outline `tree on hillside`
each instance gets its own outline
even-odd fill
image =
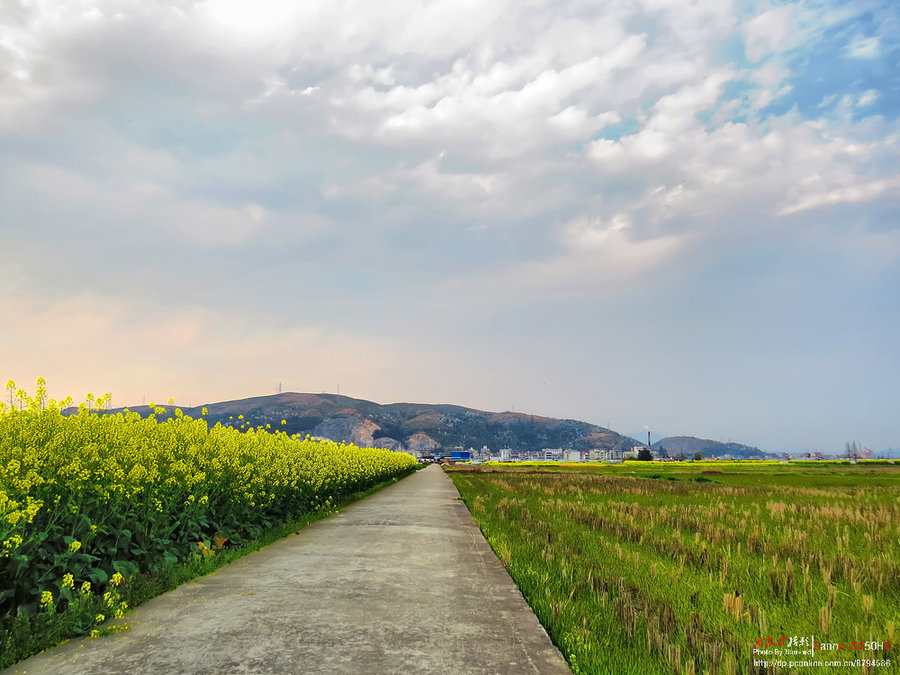
[[[637,461],[652,461],[653,457],[652,453],[648,447],[642,447],[637,456]]]

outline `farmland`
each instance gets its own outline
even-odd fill
[[[142,419],[137,413],[98,414],[106,400],[90,398],[75,415],[62,414],[66,403],[47,400],[41,380],[33,397],[9,387],[9,403],[0,410],[0,632],[0,652],[12,650],[17,634],[34,633],[37,625],[50,627],[49,617],[75,612],[70,628],[74,634],[96,633],[105,620],[125,612],[119,586],[138,576],[150,576],[168,566],[207,557],[254,540],[272,528],[311,513],[327,512],[355,493],[414,470],[416,462],[410,455],[295,437],[262,428],[209,427],[204,419],[192,419],[178,411],[163,423],[155,418],[167,410],[154,405],[155,413]]]
[[[491,545],[576,673],[730,673],[767,672],[753,661],[769,660],[768,672],[899,672],[897,655],[900,614],[900,465],[702,462],[674,464],[633,462],[617,465],[450,466],[450,476]],[[773,660],[800,662],[804,660],[891,660],[891,665],[838,667],[773,667]],[[864,642],[886,643],[874,649]]]

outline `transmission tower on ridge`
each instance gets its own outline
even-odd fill
[[[280,383],[279,381],[276,388],[276,394],[280,394],[283,390],[281,381]]]

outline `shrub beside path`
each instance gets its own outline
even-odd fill
[[[436,465],[416,473],[275,544],[149,602],[125,617],[130,630],[103,638],[71,642],[13,666],[7,673],[35,675],[137,673],[318,673],[570,673],[569,668],[491,550],[448,477]]]

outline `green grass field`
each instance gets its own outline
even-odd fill
[[[576,673],[727,673],[900,672],[897,626],[900,622],[900,465],[869,463],[754,463],[732,462],[664,463],[631,462],[617,465],[455,465],[447,470],[491,545]],[[836,661],[853,665],[803,665]]]

